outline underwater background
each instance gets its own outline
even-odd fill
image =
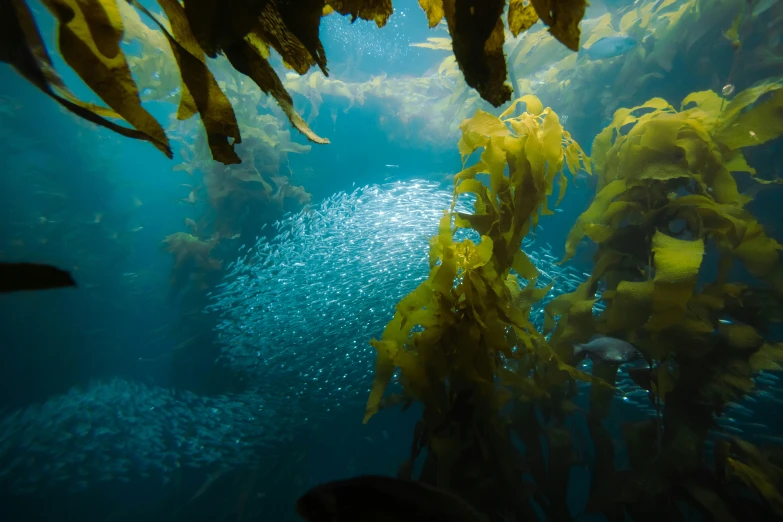
[[[162,33],[124,2],[119,2],[125,31],[122,45],[145,107],[167,130],[174,155],[170,160],[145,141],[127,139],[67,113],[4,63],[0,68],[0,260],[48,263],[70,271],[78,287],[0,295],[0,517],[4,520],[296,520],[295,500],[318,483],[365,474],[393,475],[411,455],[411,437],[423,410],[421,403],[380,413],[363,425],[377,354],[369,340],[380,338],[399,301],[428,278],[430,242],[451,202],[455,175],[466,167],[459,148],[462,122],[480,110],[499,116],[510,104],[495,108],[466,84],[454,58],[445,21],[431,30],[418,1],[398,0],[385,26],[333,13],[321,19],[320,36],[329,64],[329,77],[314,68],[302,76],[273,56],[270,60],[309,128],[332,143],[314,144],[292,126],[274,100],[219,58],[210,61],[211,70],[234,108],[243,138],[235,150],[243,162],[229,166],[213,160],[199,119],[176,120],[181,91],[179,75]],[[679,110],[688,94],[710,90],[727,98],[763,83],[775,94],[783,77],[783,3],[763,0],[595,0],[584,14],[579,53],[564,47],[541,22],[515,37],[508,32],[504,47],[514,99],[531,93],[558,114],[560,124],[590,157],[592,140],[613,123],[614,111],[661,98]],[[569,253],[568,233],[594,200],[600,181],[583,167],[576,170],[560,203],[530,228],[521,245],[540,274],[532,285],[546,290],[529,310],[529,323],[544,332],[547,306],[556,297],[576,292],[593,273],[595,245],[585,240]],[[758,446],[783,447],[783,390],[780,367],[753,370],[751,388],[722,407],[709,434],[712,442],[737,436]],[[783,242],[780,213],[783,104],[776,102],[759,144],[743,151],[748,166],[735,176],[737,189],[769,240]],[[585,510],[596,453],[587,422],[576,413],[560,425],[573,435],[566,511],[575,518]],[[622,363],[604,425],[614,440],[622,439],[621,425],[660,417],[652,401]],[[775,291],[754,296],[768,345],[783,342],[781,300]],[[101,101],[53,50],[52,60],[68,86],[85,101]],[[50,51],[57,48],[56,22],[43,5],[29,4]],[[736,263],[729,278],[752,287],[765,278]],[[573,405],[589,410],[592,384],[576,379]],[[718,270],[705,265],[719,254],[706,250],[698,284],[715,279]],[[685,240],[687,224],[677,217],[666,220],[671,233]],[[714,513],[681,508],[684,520],[712,520]],[[615,466],[626,469],[631,456],[618,443]],[[774,506],[776,497],[754,494],[752,480],[746,496]],[[468,213],[474,201],[462,199],[456,209]],[[573,364],[590,374],[591,361]],[[579,519],[606,520],[594,512]],[[157,3],[140,2],[156,14]],[[721,325],[741,322],[721,316]]]

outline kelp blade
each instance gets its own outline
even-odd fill
[[[20,74],[35,86],[70,111],[84,119],[130,138],[149,141],[170,158],[173,156],[168,140],[161,128],[153,128],[154,132],[150,133],[140,130],[124,127],[107,119],[111,118],[122,119],[120,115],[111,110],[79,100],[68,90],[57,73],[46,49],[35,21],[27,5],[21,0],[0,1],[0,61],[8,63]]]

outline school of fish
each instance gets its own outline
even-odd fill
[[[364,404],[372,378],[374,354],[367,340],[380,336],[398,301],[428,275],[428,239],[437,232],[437,221],[451,202],[451,192],[432,181],[407,181],[365,187],[334,195],[321,203],[277,222],[233,263],[205,313],[217,314],[217,335],[222,353],[218,361],[243,378],[249,389],[248,393],[208,397],[117,379],[91,385],[0,416],[0,484],[8,483],[20,493],[53,489],[78,492],[103,482],[169,481],[178,468],[229,469],[242,466],[262,452],[281,444],[293,430],[291,423],[329,416],[337,408]],[[771,404],[783,405],[783,385],[775,372],[760,372],[756,377],[756,391],[741,402],[731,404],[717,421],[716,437],[742,433],[750,440],[779,440],[781,428],[754,421]],[[543,305],[557,295],[572,291],[589,276],[570,265],[558,265],[540,225],[523,247],[541,273],[537,284],[555,283],[548,296],[531,312],[531,319],[539,328],[543,322]],[[619,362],[613,419],[658,415],[646,392],[631,380],[627,370],[644,361]],[[587,351],[600,352],[600,346],[629,347],[606,338]],[[578,382],[582,403],[589,394],[589,384]],[[585,358],[582,368],[589,372],[592,359]],[[461,210],[469,210],[469,200],[459,202]]]

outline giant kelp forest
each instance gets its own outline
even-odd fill
[[[445,56],[432,73],[419,77],[332,78],[319,32],[323,17],[347,16],[384,26],[393,13],[391,0],[241,0],[228,4],[214,0],[158,0],[159,13],[134,0],[41,0],[57,23],[56,47],[65,63],[105,105],[82,100],[65,86],[26,0],[1,0],[0,5],[0,59],[72,114],[127,138],[146,141],[170,158],[185,188],[181,204],[193,205],[195,215],[161,241],[172,257],[171,297],[181,300],[184,318],[201,310],[236,242],[257,236],[262,226],[309,204],[314,170],[293,171],[291,155],[306,158],[312,147],[330,147],[327,129],[316,128],[321,106],[338,99],[344,112],[360,111],[369,99],[381,110],[391,139],[460,155],[464,168],[453,176],[453,199],[429,244],[429,277],[401,301],[381,337],[371,341],[378,357],[364,422],[416,403],[423,409],[411,439],[410,460],[400,463],[398,475],[456,492],[492,521],[513,520],[573,520],[586,513],[601,513],[609,520],[688,520],[694,510],[705,520],[731,521],[783,519],[783,446],[756,447],[739,435],[715,439],[711,434],[727,406],[752,393],[757,371],[782,369],[783,345],[774,334],[783,295],[782,246],[753,213],[753,195],[781,180],[753,165],[771,161],[783,130],[783,5],[751,0],[647,0],[587,20],[585,0],[418,0],[435,37],[413,45]],[[565,261],[592,247],[590,277],[574,292],[557,296],[546,305],[543,330],[533,325],[528,316],[550,289],[536,284],[540,275],[521,245],[562,203],[569,184],[586,178],[594,195],[565,238]],[[572,348],[597,335],[627,340],[640,350],[647,367],[634,370],[633,378],[646,392],[656,418],[623,425],[619,438],[607,427],[618,364],[595,360],[590,373],[581,370]],[[567,503],[579,437],[587,437],[593,448],[586,512],[571,513]],[[620,60],[586,60],[579,49],[620,33],[640,43]],[[177,103],[176,118],[165,126],[144,108],[150,100]],[[589,408],[578,406],[576,381],[590,382]],[[677,89],[670,74],[691,70],[688,93]],[[578,138],[565,129],[580,120],[593,134]],[[186,337],[206,336],[212,325],[201,322]],[[138,45],[138,52],[126,55],[121,44]],[[458,202],[473,204],[473,212],[458,211]],[[618,95],[606,83],[626,86]]]

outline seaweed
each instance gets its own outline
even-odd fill
[[[566,241],[566,261],[585,237],[597,245],[592,274],[576,291],[552,299],[546,307],[543,333],[529,323],[530,308],[549,291],[536,285],[538,272],[520,248],[523,239],[567,189],[566,173],[591,172],[591,162],[563,128],[556,113],[530,94],[514,102],[498,117],[480,110],[462,123],[458,146],[464,169],[454,177],[454,203],[441,219],[438,234],[430,240],[430,277],[400,301],[380,340],[371,341],[377,352],[375,375],[366,408],[365,423],[389,402],[383,395],[395,374],[403,390],[397,401],[419,401],[424,407],[409,457],[399,474],[448,489],[463,497],[491,519],[524,520],[534,501],[549,519],[568,520],[573,516],[565,509],[574,436],[566,425],[570,414],[582,414],[569,399],[575,395],[574,379],[592,382],[587,427],[595,452],[587,511],[600,511],[609,519],[683,519],[682,503],[724,520],[741,519],[743,512],[769,518],[780,515],[780,475],[775,465],[746,448],[740,438],[712,468],[704,459],[709,434],[729,403],[740,400],[754,389],[754,372],[782,368],[783,348],[765,337],[766,313],[748,298],[758,294],[774,304],[781,294],[780,246],[745,207],[750,198],[738,192],[735,173],[755,175],[742,149],[780,136],[779,82],[767,82],[741,92],[729,102],[710,90],[687,95],[679,110],[657,97],[638,107],[617,110],[610,125],[596,137],[592,151],[597,184],[595,200],[578,219]],[[631,468],[619,471],[614,460],[619,449],[604,421],[609,418],[617,365],[594,363],[591,376],[572,366],[574,345],[596,333],[625,339],[637,346],[650,366],[632,373],[646,391],[657,416],[645,423],[624,425],[622,442],[628,450]],[[741,262],[762,287],[729,281],[733,262]],[[458,198],[474,197],[473,213],[455,211]],[[412,476],[416,459],[425,458],[419,477]],[[528,112],[511,118],[521,102]],[[745,487],[758,493],[758,499],[748,499]]]
[[[549,290],[535,286],[538,272],[521,249],[522,238],[538,223],[539,215],[551,213],[547,202],[556,180],[564,178],[567,163],[573,174],[590,161],[561,125],[557,114],[531,95],[518,100],[499,117],[480,110],[461,125],[462,136],[457,147],[464,158],[481,150],[478,161],[455,176],[454,203],[440,221],[439,234],[430,240],[430,276],[402,300],[380,339],[370,342],[377,350],[375,377],[366,408],[365,423],[380,410],[387,385],[398,368],[405,397],[423,403],[424,410],[412,451],[412,460],[426,447],[426,458],[419,480],[457,492],[485,514],[520,519],[529,514],[534,485],[521,477],[525,461],[512,443],[513,422],[505,418],[509,409],[510,419],[521,417],[523,401],[540,400],[555,419],[570,409],[560,390],[573,378],[586,380],[605,387],[610,385],[567,364],[528,320],[531,306]],[[562,482],[550,485],[548,496],[555,500],[567,482],[571,453],[560,451],[571,444],[567,433],[555,426],[548,428],[549,472]],[[456,199],[468,193],[475,197],[474,213],[455,212]],[[472,230],[481,240],[454,241],[458,229]],[[528,111],[518,117],[510,117],[518,103],[525,103]],[[410,475],[411,460],[400,469],[403,476]],[[530,428],[520,419],[520,438]],[[487,174],[487,185],[476,176]],[[559,183],[561,196],[566,183]]]
[[[172,296],[183,290],[190,282],[199,285],[206,285],[205,276],[211,272],[220,271],[223,262],[212,257],[212,253],[217,243],[217,237],[209,240],[202,240],[190,234],[182,232],[178,232],[165,237],[162,243],[163,248],[174,256],[174,264],[171,278]]]
[[[293,126],[314,143],[330,142],[316,134],[293,108],[292,98],[268,61],[270,47],[277,51],[286,65],[302,75],[315,65],[328,76],[326,53],[319,38],[320,18],[335,12],[385,25],[392,12],[391,0],[310,0],[294,3],[281,0],[243,0],[222,5],[210,0],[191,0],[183,4],[175,0],[158,0],[167,20],[154,15],[136,0],[126,1],[150,19],[169,43],[182,83],[178,118],[184,120],[199,112],[214,159],[227,165],[241,162],[233,147],[242,140],[233,108],[207,65],[206,58],[224,54],[234,69],[252,79],[262,91],[273,96]],[[27,80],[79,116],[128,137],[149,141],[171,158],[170,144],[160,124],[144,109],[125,54],[119,45],[124,33],[123,18],[128,16],[122,0],[45,0],[45,4],[57,20],[59,51],[67,63],[111,110],[76,99],[57,75],[25,0],[8,0],[0,7],[3,20],[0,59],[12,65]],[[506,64],[503,49],[505,0],[478,2],[474,0],[420,1],[432,28],[445,16],[451,33],[453,52],[467,82],[496,107],[509,100],[512,90],[506,83]],[[509,23],[514,36],[531,27],[540,16],[556,37],[574,51],[578,46],[580,21],[586,4],[584,0],[536,0],[531,6],[513,0],[509,6]],[[148,66],[153,75],[173,65],[144,55],[131,61]],[[135,33],[150,33],[131,17],[130,23]],[[116,124],[109,119],[125,120],[133,129]]]
[[[85,81],[101,95],[113,110],[81,101],[67,88],[55,69],[30,10],[23,0],[7,0],[0,5],[0,61],[6,62],[27,80],[68,110],[85,119],[127,137],[149,141],[168,156],[173,157],[168,140],[161,126],[141,106],[137,90],[122,52],[117,48],[122,31],[118,11],[109,4],[108,10],[96,2],[86,3],[84,12],[80,4],[52,0],[44,4],[61,17],[60,48],[64,58]],[[115,123],[110,119],[124,119],[136,128],[128,128]],[[89,27],[97,28],[94,38],[101,38],[96,43]],[[112,57],[103,56],[103,50],[114,53]]]
[[[679,111],[659,97],[637,107],[617,110],[611,123],[595,139],[592,150],[598,183],[595,198],[568,234],[565,259],[572,257],[585,236],[597,245],[591,278],[574,293],[557,297],[547,307],[548,325],[555,328],[550,340],[555,349],[564,349],[581,336],[592,331],[633,341],[652,365],[647,385],[659,417],[653,421],[644,458],[633,457],[641,435],[628,427],[625,436],[632,460],[631,472],[595,471],[592,507],[606,512],[625,505],[632,513],[682,497],[683,491],[710,513],[728,506],[727,512],[742,514],[741,501],[724,477],[712,474],[701,461],[708,433],[729,402],[739,400],[754,389],[753,373],[764,368],[777,369],[783,353],[778,344],[768,341],[754,325],[724,319],[757,316],[758,312],[741,313],[748,286],[728,281],[732,264],[736,259],[774,295],[781,294],[780,244],[766,234],[760,223],[744,208],[750,199],[738,192],[733,172],[755,174],[740,149],[781,136],[780,82],[766,82],[741,92],[729,103],[711,90],[687,95]],[[759,514],[767,509],[780,516],[780,498],[773,493],[781,480],[764,476],[761,463],[729,458],[723,460],[727,476],[757,490],[768,506],[754,505]],[[576,305],[600,298],[607,306],[597,317]],[[608,399],[591,402],[591,417],[599,419],[606,415]],[[705,282],[701,276],[706,258],[714,265],[715,281]],[[684,229],[674,238],[670,224],[674,220],[684,221]],[[594,439],[612,443],[600,429],[591,431]],[[706,245],[714,246],[718,256],[705,257]],[[614,488],[622,474],[626,487]],[[758,131],[759,141],[746,139]]]

